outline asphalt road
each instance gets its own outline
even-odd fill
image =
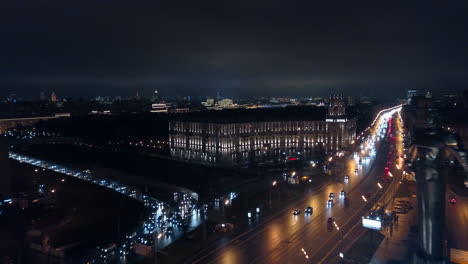
[[[365,202],[361,196],[369,192],[373,194],[378,193],[377,178],[382,174],[386,165],[389,143],[385,141],[378,149],[376,157],[372,160],[365,160],[359,168],[358,174],[354,174],[355,162],[348,162],[347,169],[350,179],[348,183],[344,183],[344,177],[338,182],[326,186],[307,195],[286,209],[275,218],[262,225],[257,226],[224,246],[208,252],[188,262],[189,263],[318,263],[339,241],[345,232],[359,221],[362,215],[361,209],[370,206],[369,201]],[[328,196],[331,192],[335,193],[335,206],[327,207]],[[304,214],[304,209],[309,205],[314,208],[313,214],[309,216]],[[339,195],[341,190],[345,190],[349,201],[345,202]],[[340,230],[326,220],[332,216]],[[301,215],[295,216],[291,213],[296,208],[301,210]]]
[[[447,185],[446,198],[446,206],[445,213],[446,226],[448,242],[448,247],[468,251],[468,189],[463,185],[464,175],[462,174],[454,168],[452,168],[447,171],[447,177],[457,177],[451,183]],[[452,198],[456,198],[457,202],[456,204],[452,204],[447,201]]]

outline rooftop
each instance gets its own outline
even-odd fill
[[[327,111],[327,108],[314,106],[286,106],[288,107],[274,108],[246,109],[197,112],[171,115],[170,120],[177,121],[184,121],[199,122],[224,124],[233,123],[256,122],[283,121],[314,121],[325,120]]]

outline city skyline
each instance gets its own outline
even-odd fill
[[[14,93],[34,98],[43,90],[56,92],[59,97],[94,97],[98,95],[131,95],[138,92],[143,96],[149,96],[156,89],[167,95],[183,94],[191,96],[213,94],[219,89],[229,96],[299,96],[314,95],[325,96],[331,93],[383,97],[397,93],[404,97],[405,90],[414,89],[453,93],[465,89],[468,85],[466,60],[468,53],[464,46],[468,37],[465,29],[468,24],[467,6],[460,2],[418,5],[406,3],[392,7],[348,4],[299,4],[224,2],[216,2],[199,5],[186,3],[172,4],[157,2],[130,3],[126,1],[115,1],[112,5],[85,1],[74,5],[6,3],[2,11],[0,31],[5,39],[0,45],[1,69],[0,73],[1,97]]]
[[[407,263],[418,264],[465,263],[468,258],[468,117],[468,3],[461,1],[418,2],[286,1],[174,1],[82,0],[76,1],[5,1],[0,8],[0,249],[0,263],[140,264],[253,263]]]

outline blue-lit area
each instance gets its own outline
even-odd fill
[[[123,257],[127,255],[132,248],[138,243],[155,247],[153,237],[157,237],[156,248],[163,248],[183,236],[184,232],[181,227],[189,227],[185,229],[188,233],[201,224],[203,219],[200,215],[200,211],[196,207],[197,200],[193,198],[198,196],[194,193],[174,193],[176,203],[179,205],[173,208],[136,188],[124,185],[115,181],[94,176],[89,170],[81,171],[74,170],[69,168],[16,153],[10,152],[9,157],[22,163],[26,163],[83,180],[108,188],[139,201],[149,208],[150,212],[147,217],[142,226],[132,233],[125,236],[124,242],[120,245],[100,247],[97,251],[101,252],[101,256],[104,260],[109,252],[119,252]],[[45,191],[45,186],[41,183],[38,187],[40,193]]]

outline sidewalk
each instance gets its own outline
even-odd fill
[[[387,226],[381,232],[385,237],[369,263],[373,264],[400,263],[404,263],[406,259],[415,234],[411,232],[410,227],[416,223],[416,213],[417,211],[415,198],[401,198],[397,200],[409,200],[414,208],[410,210],[405,214],[398,214],[398,222],[394,222],[393,227]],[[389,208],[393,208],[394,201]]]

